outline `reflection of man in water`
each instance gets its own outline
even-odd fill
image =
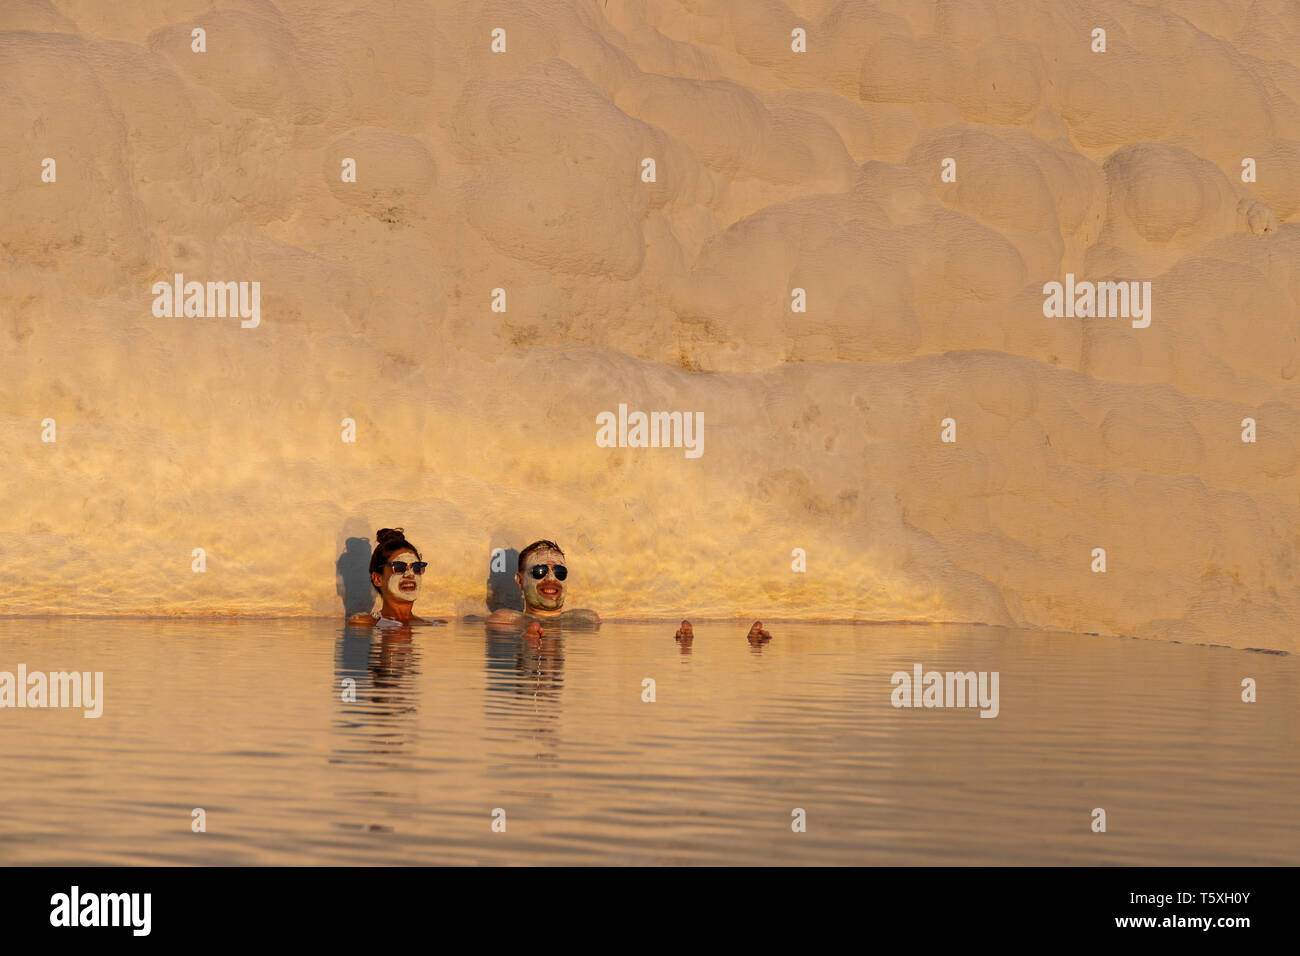
[[[601,622],[595,611],[583,609],[564,610],[567,572],[563,551],[553,541],[539,540],[529,545],[520,552],[515,580],[524,596],[525,606],[523,612],[508,608],[501,608],[493,612],[486,620],[487,627],[499,630],[514,629],[538,623],[546,627],[557,626],[564,628],[599,628]]]

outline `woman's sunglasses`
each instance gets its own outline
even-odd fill
[[[555,578],[560,581],[564,581],[567,576],[567,568],[563,565],[557,564],[553,565],[541,564],[535,564],[528,571],[535,580],[542,580],[547,576],[548,568],[553,568]]]
[[[408,564],[407,562],[399,561],[388,562],[388,566],[391,567],[396,574],[404,574],[408,568],[417,575],[422,575],[427,567],[429,563],[421,561]]]

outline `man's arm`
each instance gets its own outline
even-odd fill
[[[562,624],[571,626],[595,628],[599,628],[601,624],[600,618],[594,610],[586,609],[576,609],[563,612],[560,619]]]

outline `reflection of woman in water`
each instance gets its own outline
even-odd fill
[[[382,604],[379,610],[356,615],[348,619],[348,624],[363,626],[398,627],[413,624],[444,623],[417,618],[413,615],[412,608],[419,592],[422,576],[427,566],[421,559],[418,550],[404,538],[403,528],[393,529],[381,529],[376,533],[377,541],[369,566],[372,583],[381,596]]]

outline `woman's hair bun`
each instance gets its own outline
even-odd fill
[[[404,540],[404,530],[401,528],[391,529],[393,528],[385,528],[377,530],[377,538],[379,542],[383,542],[387,540]]]

